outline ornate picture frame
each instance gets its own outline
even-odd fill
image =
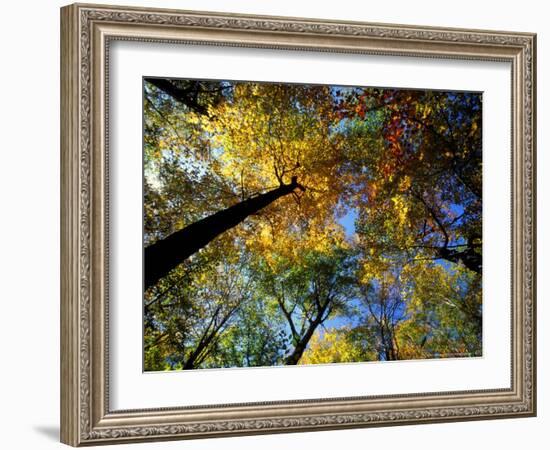
[[[61,442],[74,446],[158,440],[306,431],[375,426],[532,416],[536,415],[536,278],[535,152],[536,148],[535,89],[536,85],[536,35],[527,33],[437,28],[218,13],[75,4],[61,8],[61,416]],[[505,388],[312,399],[290,399],[283,401],[240,402],[229,404],[114,410],[110,406],[109,365],[109,156],[109,46],[116,41],[126,41],[223,46],[458,60],[507,62],[511,65],[511,153],[512,157],[511,192],[511,325],[510,386]]]

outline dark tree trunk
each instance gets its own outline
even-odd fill
[[[482,255],[475,251],[474,247],[469,247],[464,250],[460,251],[443,248],[439,251],[441,258],[456,264],[462,262],[466,268],[475,272],[481,275],[482,267]]]
[[[295,347],[293,351],[289,356],[285,358],[285,365],[297,365],[303,354],[315,330],[319,324],[317,322],[313,322],[308,329],[304,336],[300,340]]]
[[[266,193],[250,198],[198,221],[145,248],[144,253],[144,277],[145,289],[151,287],[178,265],[195,253],[221,234],[239,224],[249,216],[261,210],[276,200],[293,192],[297,189],[304,190],[306,189],[297,182],[297,177],[292,177],[292,182],[288,184],[283,184],[277,188]]]
[[[167,79],[159,78],[147,78],[145,79],[148,83],[152,84],[165,93],[169,95],[174,99],[186,106],[190,109],[202,115],[207,115],[208,113],[207,108],[203,105],[199,104],[198,99],[198,94],[200,90],[200,83],[198,80],[187,88],[180,88],[171,81]]]
[[[327,299],[318,311],[314,320],[310,322],[309,326],[304,335],[300,339],[296,345],[293,351],[290,355],[285,358],[285,365],[297,365],[314,333],[317,328],[326,318],[324,316],[331,301],[330,299]]]

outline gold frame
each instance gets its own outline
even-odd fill
[[[536,415],[535,256],[536,234],[535,187],[535,136],[536,34],[440,28],[229,14],[76,4],[61,9],[61,402],[61,441],[74,446],[155,440],[321,430],[343,428],[527,416]],[[110,411],[108,398],[107,265],[108,245],[106,232],[108,224],[106,187],[107,183],[107,68],[109,44],[112,40],[128,40],[209,44],[233,46],[461,59],[507,61],[512,65],[512,321],[512,383],[509,389],[312,400],[149,410]]]

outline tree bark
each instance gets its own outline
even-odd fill
[[[201,115],[207,115],[208,112],[206,107],[198,103],[198,94],[200,87],[198,80],[192,87],[194,88],[183,89],[177,86],[168,79],[158,78],[147,78],[145,79],[148,83],[152,84],[165,93],[169,95],[174,99]]]
[[[266,193],[250,198],[198,221],[145,248],[144,253],[144,277],[145,289],[151,287],[178,265],[202,248],[221,234],[239,224],[249,216],[259,211],[278,199],[291,193],[298,189],[305,191],[304,187],[297,182],[297,177],[292,177],[291,183],[282,185]]]
[[[303,336],[295,347],[293,351],[290,355],[285,358],[285,365],[297,365],[303,354],[305,350],[319,323],[313,322],[309,327],[307,331],[304,336]]]
[[[323,305],[319,309],[315,318],[312,322],[310,322],[309,326],[305,333],[298,342],[295,347],[293,351],[290,355],[285,358],[285,365],[297,365],[314,333],[317,328],[326,318],[324,316],[331,301],[331,299],[327,298]]]
[[[453,263],[457,264],[460,262],[462,262],[466,268],[479,274],[481,274],[482,268],[482,255],[476,252],[474,248],[468,247],[467,249],[460,251],[444,248],[440,249],[439,253],[442,258]]]

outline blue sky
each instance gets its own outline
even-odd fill
[[[355,231],[355,222],[358,216],[357,210],[353,209],[348,209],[345,215],[337,220],[344,228],[347,237],[350,238],[354,235]]]

